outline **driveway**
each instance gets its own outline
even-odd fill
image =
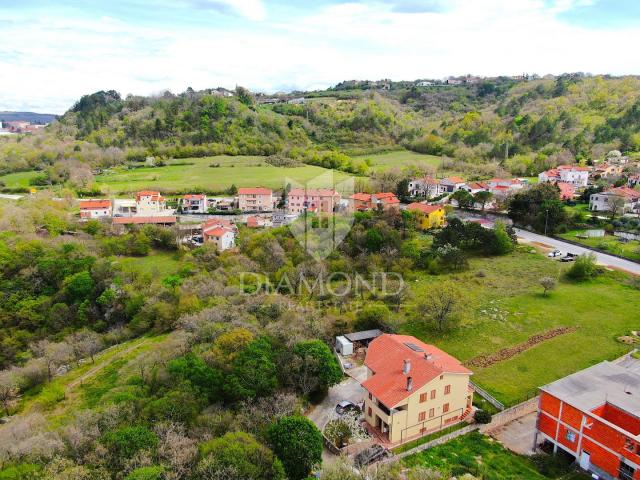
[[[347,400],[357,404],[361,403],[364,399],[364,390],[358,381],[353,378],[349,377],[341,383],[330,388],[327,396],[322,403],[316,406],[307,416],[321,431],[330,419],[337,418],[335,410],[336,405],[343,400]]]
[[[574,245],[570,243],[516,228],[515,230],[518,237],[529,242],[546,245],[552,248],[561,250],[563,252],[569,252],[582,255],[588,253],[594,253],[599,264],[609,267],[622,270],[639,275],[640,275],[640,264],[602,253],[594,251],[590,249]]]
[[[532,412],[499,428],[492,431],[491,436],[497,439],[508,449],[516,453],[524,455],[532,455],[534,452],[533,447],[536,425],[537,412]]]

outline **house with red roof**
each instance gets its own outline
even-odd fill
[[[438,204],[430,205],[425,203],[415,202],[407,205],[407,211],[415,212],[419,219],[420,228],[424,230],[435,228],[440,228],[444,226],[446,222],[445,216],[446,214],[444,207]]]
[[[322,188],[318,189],[294,188],[287,193],[287,213],[298,214],[306,211],[312,213],[331,213],[335,211],[340,203],[341,197],[339,193],[332,189]]]
[[[201,225],[204,242],[210,242],[214,243],[218,251],[222,252],[223,251],[235,247],[235,242],[237,231],[236,225],[226,219],[220,219],[214,218],[208,220]]]
[[[439,181],[440,185],[444,191],[448,193],[452,193],[456,191],[462,187],[466,183],[463,178],[455,176],[448,177]]]
[[[610,189],[604,192],[595,193],[590,196],[589,210],[594,211],[613,212],[617,214],[632,213],[636,213],[640,207],[640,191],[625,186]]]
[[[432,177],[427,176],[420,178],[416,178],[409,181],[408,188],[410,196],[415,197],[419,197],[430,198],[438,196],[446,192],[445,186],[442,186],[438,180]]]
[[[136,207],[136,215],[143,216],[156,216],[158,215],[163,216],[167,213],[166,200],[158,191],[141,191],[136,193],[135,199]]]
[[[383,193],[377,193],[373,194],[365,193],[355,193],[349,197],[349,209],[351,212],[372,210],[380,208],[384,210],[395,209],[399,209],[400,201],[394,193],[388,192]]]
[[[399,444],[441,429],[464,420],[472,411],[473,390],[469,383],[472,372],[458,360],[435,346],[426,344],[412,336],[383,334],[369,343],[366,355],[367,379],[361,383],[366,392],[364,406],[365,419],[371,430],[384,441],[393,444]]]
[[[560,196],[561,200],[570,200],[574,198],[576,192],[576,188],[573,184],[565,182],[557,182],[556,184],[560,190]]]
[[[183,213],[204,214],[208,213],[208,203],[207,196],[203,194],[189,194],[183,196],[180,202],[181,209]]]
[[[261,212],[272,211],[274,206],[273,194],[272,190],[264,187],[243,187],[238,190],[238,208],[243,212]]]
[[[583,188],[587,186],[591,169],[588,167],[583,167],[575,165],[562,165],[552,169],[539,173],[538,178],[540,183],[556,183],[561,182],[568,183],[577,188]]]
[[[80,218],[83,220],[96,219],[106,217],[110,217],[112,214],[112,204],[110,200],[82,200],[79,202],[80,210]]]

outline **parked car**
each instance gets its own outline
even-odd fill
[[[337,414],[342,415],[348,412],[354,411],[359,413],[361,412],[361,408],[356,404],[350,401],[345,400],[338,403],[335,409]]]
[[[567,255],[561,258],[560,261],[563,262],[571,262],[575,261],[578,256],[577,254],[569,253],[567,253]]]
[[[561,251],[556,249],[557,250],[554,250],[548,254],[548,257],[554,258],[558,257],[562,257],[562,255],[563,255]]]

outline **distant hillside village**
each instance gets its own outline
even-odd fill
[[[21,121],[0,121],[0,135],[17,134],[23,134],[34,133],[41,130],[47,126],[47,124],[38,124],[19,120]]]

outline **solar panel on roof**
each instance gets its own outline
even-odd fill
[[[413,343],[405,343],[406,346],[414,351],[419,352],[424,352],[424,350],[420,347],[417,345]]]

